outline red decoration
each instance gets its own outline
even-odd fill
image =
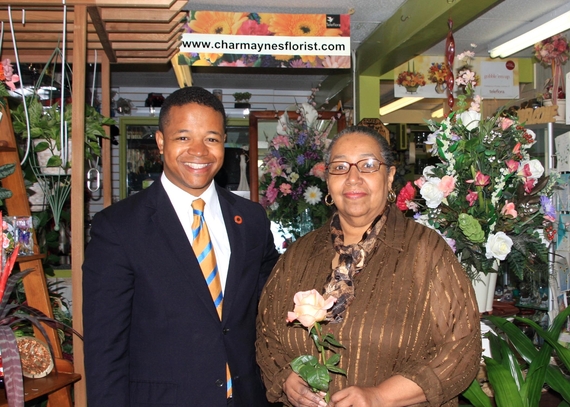
[[[447,89],[448,99],[448,104],[451,111],[454,104],[454,100],[453,91],[454,85],[453,64],[455,56],[455,43],[452,29],[453,25],[453,21],[449,18],[448,23],[449,31],[447,36],[446,45],[445,58],[448,69],[448,72],[446,78]]]

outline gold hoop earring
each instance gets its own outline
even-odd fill
[[[334,203],[334,201],[331,195],[329,193],[325,196],[324,201],[327,206],[332,206]]]
[[[393,189],[390,189],[388,193],[387,200],[388,202],[393,203],[396,201],[397,197]]]

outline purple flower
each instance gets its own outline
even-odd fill
[[[305,156],[303,155],[299,155],[296,160],[297,164],[299,165],[303,165],[305,161]]]
[[[551,199],[547,196],[542,195],[540,198],[541,208],[544,215],[548,220],[554,221],[556,216],[556,212],[551,200]]]

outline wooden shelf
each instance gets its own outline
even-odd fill
[[[24,378],[24,382],[25,402],[30,401],[42,396],[47,395],[57,390],[72,384],[80,380],[81,376],[75,373],[57,373],[54,371],[45,377],[36,379]],[[4,392],[0,392],[0,407],[8,407],[8,405]]]
[[[16,261],[16,262],[21,263],[19,262],[24,262],[36,260],[43,259],[47,256],[46,255],[42,253],[43,254],[25,255],[17,256]]]

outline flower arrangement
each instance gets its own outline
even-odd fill
[[[404,71],[398,74],[397,80],[397,84],[406,87],[414,87],[425,86],[426,83],[424,75],[418,72],[410,71]]]
[[[445,82],[447,75],[449,71],[447,64],[443,62],[439,63],[432,63],[428,71],[427,78],[433,83],[437,83],[442,84]]]
[[[5,102],[4,98],[10,96],[8,92],[7,88],[12,91],[16,90],[15,83],[19,81],[19,76],[13,73],[13,69],[11,63],[9,59],[3,59],[0,65],[0,105],[4,106]],[[0,120],[1,118],[1,112],[0,114]]]
[[[297,226],[299,218],[306,211],[315,228],[320,226],[330,217],[331,209],[324,202],[324,190],[326,192],[324,152],[329,143],[327,137],[334,123],[334,119],[323,125],[320,130],[317,122],[318,114],[311,102],[317,89],[313,90],[308,102],[302,103],[297,109],[298,116],[296,120],[290,118],[287,112],[280,116],[277,126],[277,134],[270,142],[268,152],[264,158],[260,170],[259,188],[261,197],[260,202],[266,209],[270,220],[278,223],[283,230],[289,229],[296,238],[300,235]]]
[[[426,143],[433,146],[430,152],[442,161],[434,166],[426,167],[421,177],[414,182],[415,186],[409,183],[401,190],[397,200],[398,207],[404,211],[413,210],[417,221],[438,231],[454,250],[470,277],[475,279],[477,272],[487,273],[493,270],[493,266],[506,264],[519,278],[548,267],[547,246],[554,237],[555,212],[551,198],[558,176],[554,173],[546,175],[540,160],[530,158],[528,150],[535,142],[535,134],[519,123],[517,117],[504,117],[499,113],[492,117],[482,120],[479,112],[481,99],[476,95],[467,109],[467,98],[472,96],[476,80],[472,72],[466,72],[455,81],[466,86],[466,93],[458,97],[458,109],[440,123],[428,121],[431,133]],[[415,201],[417,187],[423,200]]]
[[[457,70],[458,71],[457,76],[456,83],[461,89],[465,89],[468,83],[471,83],[473,89],[475,87],[480,83],[480,78],[473,70],[473,62],[475,58],[475,52],[471,50],[468,50],[456,56],[457,60],[463,63]],[[476,48],[476,44],[471,44],[471,48]]]
[[[568,60],[570,53],[570,48],[567,40],[565,36],[561,34],[558,34],[534,44],[534,57],[544,66],[550,66],[554,64],[564,64]]]
[[[324,399],[327,404],[330,400],[330,395],[328,391],[331,378],[329,372],[346,375],[345,371],[337,366],[340,361],[340,355],[334,352],[334,348],[344,348],[344,346],[337,341],[332,334],[328,333],[323,336],[323,332],[320,322],[326,319],[327,311],[333,306],[336,301],[335,297],[328,297],[326,301],[315,289],[309,291],[299,292],[295,294],[294,299],[295,307],[293,312],[288,312],[287,322],[292,323],[298,321],[295,325],[301,325],[307,329],[311,338],[314,342],[319,354],[320,362],[314,355],[302,355],[294,359],[290,364],[294,372],[304,379],[314,392],[327,392]],[[329,350],[333,352],[332,356],[327,358],[324,350]]]

